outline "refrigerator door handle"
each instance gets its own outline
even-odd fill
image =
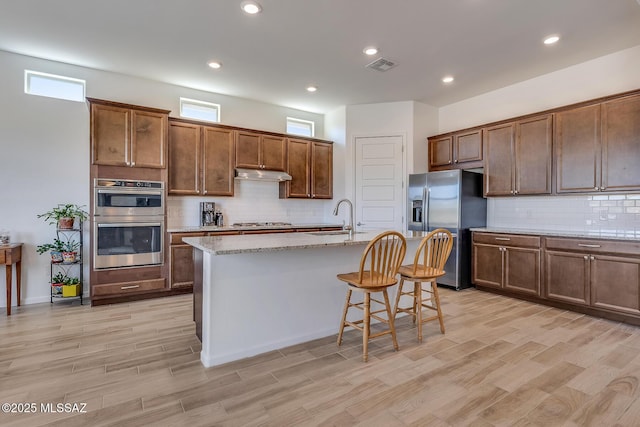
[[[423,198],[425,205],[423,215],[423,231],[429,231],[429,220],[430,214],[429,210],[430,192],[430,188],[426,187],[424,187],[423,192]]]

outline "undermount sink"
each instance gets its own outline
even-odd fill
[[[309,234],[321,236],[328,235],[348,235],[350,231],[346,230],[336,230],[332,231],[325,231],[311,232],[307,234]],[[353,232],[353,234],[360,234],[365,232],[359,232],[355,231],[357,232]]]

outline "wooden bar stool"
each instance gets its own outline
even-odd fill
[[[363,362],[368,361],[368,339],[387,334],[392,334],[394,349],[398,351],[398,347],[394,325],[394,316],[390,306],[387,288],[397,283],[397,272],[404,258],[406,250],[406,241],[403,235],[394,231],[388,231],[380,234],[370,241],[362,254],[359,271],[337,275],[338,279],[347,283],[348,289],[339,333],[337,341],[339,347],[342,343],[343,334],[345,326],[350,326],[363,332]],[[388,329],[374,334],[370,334],[370,321],[372,317],[377,320],[389,325]],[[347,321],[347,312],[353,307],[364,311],[362,319],[354,321]],[[364,298],[363,302],[352,303],[351,298],[353,291],[363,292]],[[371,301],[384,306],[384,308],[371,311]],[[371,297],[371,293],[382,293],[384,302]],[[378,315],[386,311],[386,318]]]
[[[400,275],[400,282],[395,302],[394,317],[399,312],[403,312],[413,316],[413,322],[417,322],[418,336],[418,342],[422,341],[422,324],[437,319],[440,324],[441,333],[445,333],[445,329],[436,280],[445,274],[444,267],[453,247],[453,236],[447,229],[436,229],[424,237],[417,248],[413,264],[400,267],[398,271]],[[408,307],[400,307],[400,300],[403,295],[411,297],[412,305]],[[424,318],[422,313],[424,308],[437,312],[434,316]],[[407,291],[403,290],[405,281],[413,282],[413,287]],[[429,283],[428,287],[423,288],[422,283]],[[426,292],[427,298],[423,297]]]

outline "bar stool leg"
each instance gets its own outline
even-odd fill
[[[348,290],[345,302],[342,319],[341,321],[339,333],[337,341],[337,344],[339,347],[342,343],[343,334],[348,310],[352,293],[352,289],[348,289]]]
[[[388,294],[386,289],[384,289],[383,294],[385,302],[385,306],[388,318],[389,326],[391,332],[394,348],[398,352],[399,348],[397,341],[395,327],[394,322],[394,318],[392,315]]]
[[[423,334],[422,327],[423,326],[422,315],[423,308],[422,303],[422,282],[415,282],[416,290],[416,296],[415,300],[416,300],[417,311],[416,315],[417,319],[418,337],[418,342],[422,342],[423,338]]]
[[[368,361],[368,344],[370,332],[370,293],[365,291],[363,307],[364,308],[363,327],[363,361],[366,362]]]
[[[437,284],[434,280],[431,284],[432,289],[433,293],[434,301],[435,302],[438,316],[438,321],[439,319],[441,333],[445,334],[445,329],[444,325],[443,316],[441,309],[439,296],[438,291]]]

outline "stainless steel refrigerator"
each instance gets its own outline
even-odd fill
[[[445,266],[446,275],[437,280],[439,284],[459,289],[471,287],[471,249],[472,245],[470,227],[486,227],[486,199],[482,197],[483,181],[483,174],[459,170],[451,170],[409,175],[408,199],[408,230],[431,231],[437,228],[445,228],[455,234],[452,252]]]

